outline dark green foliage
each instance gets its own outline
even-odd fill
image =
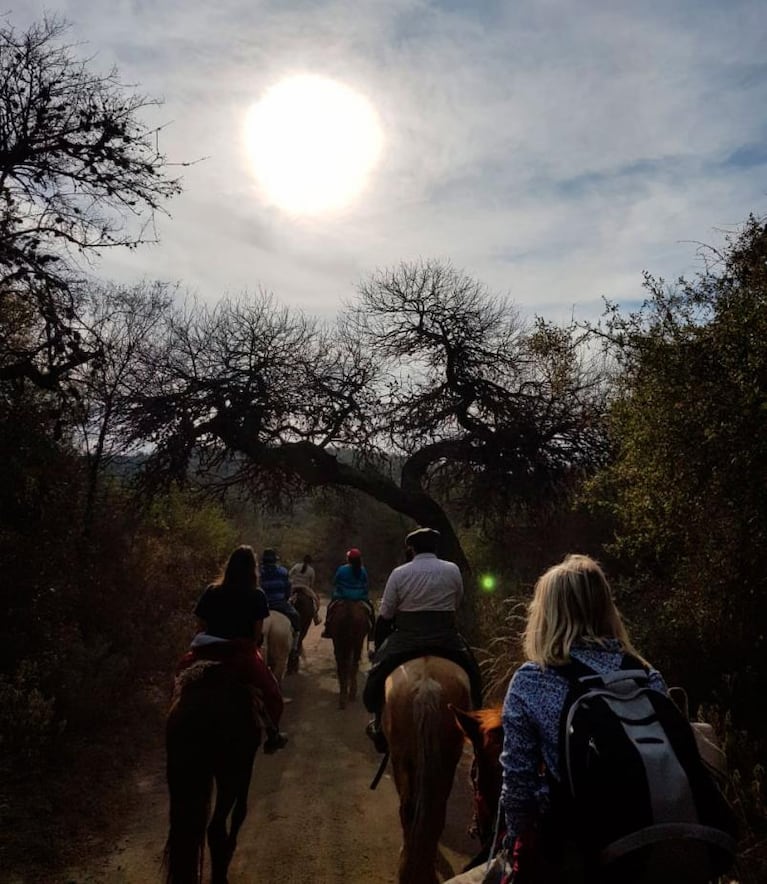
[[[37,763],[44,760],[49,741],[70,731],[93,727],[94,719],[122,703],[145,677],[167,668],[182,651],[192,629],[191,608],[205,581],[211,579],[235,541],[234,532],[219,510],[176,492],[146,508],[130,489],[113,479],[99,500],[92,533],[85,539],[83,525],[87,489],[85,461],[68,443],[51,441],[48,395],[30,391],[23,403],[7,401],[0,411],[0,458],[6,464],[0,489],[0,566],[3,576],[0,598],[0,693],[5,699],[0,727],[4,763]]]
[[[767,572],[764,567],[767,533],[767,225],[753,216],[737,234],[728,237],[723,251],[703,250],[704,270],[693,280],[668,288],[661,281],[646,277],[649,298],[639,312],[626,317],[611,307],[601,332],[620,369],[617,395],[611,411],[611,429],[616,458],[591,486],[590,499],[616,523],[616,539],[609,549],[612,573],[620,578],[622,605],[631,618],[636,642],[673,682],[685,685],[695,704],[705,700],[728,710],[728,731],[742,735],[732,745],[738,755],[730,759],[747,782],[753,774],[749,753],[764,758],[767,742],[763,704],[767,686]],[[751,822],[757,829],[765,823],[752,809]]]
[[[697,279],[668,289],[658,280],[646,278],[650,297],[640,312],[626,318],[612,312],[606,326],[607,339],[622,369],[619,392],[610,414],[617,459],[594,486],[594,494],[615,515],[619,529],[613,553],[631,566],[632,586],[641,586],[641,605],[655,604],[666,630],[675,636],[676,663],[687,684],[710,683],[711,670],[699,649],[712,648],[715,669],[730,676],[733,698],[753,696],[758,661],[764,660],[767,619],[763,600],[767,585],[763,555],[767,533],[767,252],[767,234],[762,223],[753,218],[738,235],[729,239],[725,254],[707,252],[710,261]],[[736,714],[749,715],[745,701]]]

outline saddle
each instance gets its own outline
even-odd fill
[[[375,653],[373,665],[369,671],[363,694],[363,701],[369,712],[377,713],[383,705],[386,678],[401,665],[410,660],[425,656],[435,656],[444,658],[462,667],[469,677],[474,708],[480,708],[482,704],[482,693],[481,674],[477,663],[467,645],[450,647],[439,644],[431,644],[425,641],[418,647],[407,648],[388,653],[386,646],[392,639],[388,639]]]
[[[253,724],[257,726],[266,723],[263,691],[246,678],[243,673],[243,656],[254,652],[250,647],[236,640],[198,643],[180,659],[174,681],[173,696],[175,700],[186,687],[207,677],[209,673],[219,669],[230,674],[232,678],[248,692],[252,703]]]
[[[368,600],[363,599],[355,600],[333,599],[326,610],[325,629],[322,637],[334,638],[334,631],[336,612],[338,604],[345,601],[352,602],[363,605],[366,611],[368,618],[368,639],[372,638],[376,621],[374,609],[372,603]]]

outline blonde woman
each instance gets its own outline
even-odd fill
[[[537,582],[529,609],[523,647],[527,659],[511,680],[504,702],[502,715],[504,738],[501,760],[503,779],[501,800],[506,821],[506,843],[515,846],[519,882],[540,880],[534,872],[526,878],[524,872],[540,866],[542,849],[534,832],[553,817],[551,795],[561,781],[559,758],[560,721],[570,687],[568,678],[557,668],[576,660],[601,675],[620,670],[628,654],[647,670],[649,687],[667,695],[667,688],[662,676],[646,664],[634,649],[614,602],[609,585],[599,564],[586,555],[569,555],[559,564],[546,571]]]

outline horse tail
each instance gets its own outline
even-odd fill
[[[170,803],[170,816],[169,831],[164,854],[166,884],[195,884],[202,881],[206,829],[210,811],[213,776],[205,724],[196,719],[184,714],[178,708],[169,717],[166,735],[167,767],[167,780]]]
[[[414,731],[417,742],[411,825],[411,836],[416,847],[421,842],[427,826],[434,828],[437,823],[438,808],[434,806],[438,799],[445,763],[443,747],[444,735],[442,696],[442,685],[433,678],[428,677],[416,684],[413,702]],[[438,832],[443,828],[440,821]]]

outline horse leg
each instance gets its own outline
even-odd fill
[[[347,705],[347,701],[349,688],[348,681],[348,674],[344,665],[339,665],[338,671],[339,683],[339,709],[345,709]]]
[[[237,797],[237,784],[231,772],[227,771],[225,775],[216,776],[216,801],[214,811],[207,829],[208,843],[211,861],[211,884],[228,884],[228,869],[232,856],[233,851],[230,847],[230,841],[227,831],[227,819]]]
[[[435,873],[433,860],[429,857],[431,844],[422,844],[413,831],[415,815],[415,798],[412,792],[413,778],[400,769],[398,791],[401,786],[399,812],[400,822],[403,834],[403,842],[400,851],[398,869],[398,884],[437,884],[438,879]]]
[[[350,666],[348,690],[348,695],[349,701],[355,701],[357,697],[357,683],[359,663],[359,658],[353,660]]]
[[[238,833],[247,815],[249,790],[252,774],[253,763],[255,755],[255,746],[248,751],[243,759],[240,780],[231,817],[229,837],[229,849],[230,859],[234,854],[236,847]]]
[[[194,731],[188,732],[183,725],[183,719],[177,710],[169,715],[167,729],[167,779],[170,803],[170,823],[166,848],[167,881],[171,884],[195,884],[200,881],[205,844],[205,834],[209,811],[209,803],[213,780],[205,755],[205,744]]]
[[[438,884],[438,878],[435,871],[435,863],[439,839],[444,823],[444,819],[434,821],[424,830],[415,831],[415,797],[408,792],[409,786],[404,786],[404,795],[400,801],[399,815],[403,834],[403,842],[400,852],[398,870],[398,884]]]
[[[347,698],[349,686],[348,683],[348,665],[342,654],[336,653],[336,665],[339,684],[339,709],[345,709],[347,704]]]

